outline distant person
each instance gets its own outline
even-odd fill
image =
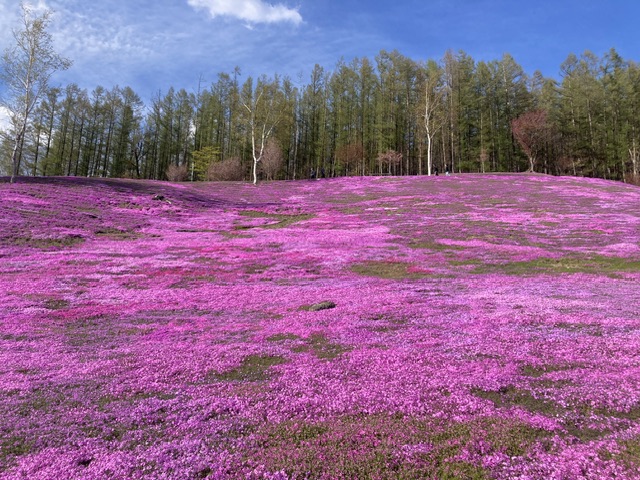
[[[447,166],[445,166],[445,175],[448,176],[450,175],[449,167]]]
[[[437,176],[439,175],[439,170],[436,166],[434,169],[434,173],[436,177]]]
[[[315,179],[316,175],[315,171],[312,167],[310,171],[310,179]]]
[[[325,170],[323,166],[321,169],[321,178],[326,178]]]

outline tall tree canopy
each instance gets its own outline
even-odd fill
[[[51,19],[51,10],[46,10],[40,14],[32,7],[22,2],[22,22],[21,29],[13,29],[14,44],[6,49],[2,58],[2,67],[0,71],[0,78],[7,88],[8,94],[2,100],[2,104],[10,113],[13,130],[13,146],[11,159],[12,171],[11,181],[19,174],[20,168],[21,152],[27,131],[30,126],[32,113],[47,90],[50,78],[55,71],[70,68],[71,61],[59,55],[54,49],[51,35],[48,30]]]
[[[0,144],[0,166],[15,152],[21,161],[14,164],[15,174],[117,176],[166,180],[169,167],[181,169],[191,181],[218,178],[253,180],[307,178],[311,172],[325,172],[327,176],[350,175],[413,175],[448,169],[454,172],[517,171],[533,170],[547,173],[592,176],[637,182],[640,168],[640,67],[612,50],[601,58],[589,52],[569,55],[560,67],[561,80],[546,78],[538,71],[529,76],[508,53],[498,60],[477,62],[464,52],[446,52],[442,59],[417,62],[395,51],[382,51],[373,59],[340,60],[331,71],[317,64],[308,77],[297,84],[283,76],[241,79],[240,68],[220,75],[208,86],[200,81],[196,93],[171,87],[145,104],[130,87],[97,87],[90,93],[74,85],[40,90],[41,102],[35,102],[29,112],[30,126],[15,143],[16,135]],[[263,162],[264,151],[269,151],[269,162]],[[278,155],[271,155],[277,144]]]

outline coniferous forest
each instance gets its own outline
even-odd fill
[[[183,180],[250,180],[254,164],[259,179],[296,179],[321,176],[434,174],[438,172],[517,172],[531,170],[547,174],[584,176],[638,182],[640,165],[640,66],[611,50],[601,58],[589,52],[569,55],[559,68],[559,80],[544,77],[539,71],[529,75],[508,53],[497,61],[476,61],[464,52],[446,52],[442,59],[417,62],[396,51],[381,51],[374,59],[364,58],[338,62],[331,70],[318,65],[300,82],[279,75],[254,78],[243,75],[240,69],[218,74],[215,82],[191,90],[171,88],[159,92],[146,103],[131,87],[98,87],[89,92],[74,84],[49,89],[40,102],[20,146],[18,172],[22,175],[61,175]],[[2,168],[8,173],[12,147],[9,134],[1,146]]]

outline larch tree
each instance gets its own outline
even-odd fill
[[[299,140],[300,146],[298,154],[305,161],[294,169],[293,179],[304,175],[305,169],[316,169],[321,163],[325,156],[327,139],[331,136],[327,134],[327,125],[331,116],[329,76],[321,66],[316,64],[311,73],[309,83],[302,89],[299,107],[298,132],[296,136]],[[331,170],[336,168],[332,163]]]
[[[48,30],[51,21],[52,11],[46,10],[40,14],[32,7],[22,2],[22,28],[12,30],[15,44],[6,49],[2,58],[2,68],[0,72],[0,80],[7,86],[7,96],[3,99],[1,104],[9,111],[13,130],[13,148],[11,161],[12,169],[11,182],[15,181],[15,177],[19,174],[21,148],[34,111],[42,96],[46,93],[51,76],[58,70],[65,70],[71,66],[71,61],[58,54],[54,49],[52,37]]]

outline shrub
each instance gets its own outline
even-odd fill
[[[281,149],[277,142],[271,139],[267,144],[261,161],[263,173],[265,174],[267,180],[274,180],[282,167],[283,162],[283,158]]]
[[[232,157],[222,161],[211,164],[207,172],[207,179],[211,181],[241,181],[244,176],[241,160],[237,157]]]
[[[168,168],[166,172],[167,179],[172,182],[182,182],[188,180],[188,170],[186,165],[175,165],[171,164]]]

